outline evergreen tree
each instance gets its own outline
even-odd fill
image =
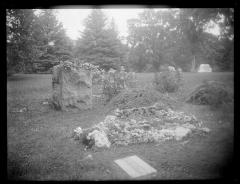
[[[35,62],[35,67],[36,71],[47,71],[53,66],[57,64],[62,60],[63,61],[68,59],[71,58],[71,43],[64,30],[62,24],[60,24],[57,20],[55,14],[54,16],[54,11],[49,9],[50,10],[42,10],[42,11],[38,17],[38,21],[36,23],[36,31],[34,35],[37,43],[38,53],[39,53],[38,58]]]
[[[106,23],[107,19],[103,13],[100,9],[94,9],[85,21],[85,29],[83,32],[82,37],[78,40],[75,53],[76,53],[76,57],[80,58],[84,62],[88,62],[98,66],[103,69],[108,70],[112,68],[118,69],[121,64],[123,59],[124,52],[123,47],[120,41],[117,37],[117,33],[115,27],[114,22],[112,21],[109,28],[107,28]]]
[[[72,45],[71,40],[67,37],[63,28],[61,24],[59,24],[54,14],[53,10],[42,10],[39,16],[35,15],[35,10],[27,9],[7,9],[7,20],[6,24],[7,32],[7,71],[16,72],[29,72],[46,71],[61,60],[65,60],[71,58]]]

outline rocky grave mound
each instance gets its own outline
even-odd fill
[[[233,102],[233,95],[230,89],[223,83],[216,81],[204,81],[201,85],[197,86],[188,96],[186,100],[187,103],[190,103],[198,105],[208,105],[217,106]]]
[[[123,91],[111,100],[107,105],[107,107],[111,110],[118,108],[121,109],[132,108],[137,107],[148,106],[152,105],[157,102],[160,101],[168,107],[174,108],[178,106],[179,106],[179,102],[169,96],[165,95],[167,94],[162,94],[157,91],[153,89],[143,89],[141,90],[137,89],[133,89],[131,90],[125,90]]]
[[[172,110],[171,108],[167,107],[162,103],[155,103],[154,105],[137,108],[130,108],[121,110],[117,109],[113,111],[112,115],[108,115],[103,121],[88,129],[82,129],[79,127],[74,130],[74,138],[80,141],[88,147],[94,146],[99,148],[106,147],[108,148],[112,145],[129,145],[143,143],[156,143],[161,141],[170,140],[175,140],[179,141],[186,137],[190,134],[195,132],[201,133],[205,133],[211,131],[207,128],[202,127],[202,122],[198,120],[195,116],[181,112]]]

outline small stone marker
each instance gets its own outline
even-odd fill
[[[158,171],[152,167],[141,159],[135,155],[133,156],[131,156],[116,160],[114,162],[122,168],[130,177],[135,178],[143,176],[150,174],[155,173]]]

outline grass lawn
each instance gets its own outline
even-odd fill
[[[84,150],[83,146],[75,141],[71,138],[73,130],[78,126],[86,128],[103,120],[106,114],[105,106],[101,103],[95,100],[95,106],[91,111],[73,112],[67,112],[55,111],[47,105],[42,103],[51,97],[51,75],[20,74],[8,78],[7,85],[7,131],[8,165],[8,179],[40,180],[109,180],[128,179],[128,177],[113,161],[116,159],[136,154],[152,166],[158,171],[156,176],[150,179],[208,179],[224,177],[228,168],[227,166],[231,161],[233,150],[233,133],[234,127],[233,122],[234,116],[232,107],[225,109],[212,109],[208,106],[200,106],[183,103],[181,110],[193,114],[199,119],[203,121],[204,126],[210,128],[211,132],[203,136],[191,136],[186,144],[182,144],[184,141],[168,141],[157,144],[142,144],[130,146],[116,147],[112,146],[110,149],[98,151]],[[218,80],[223,82],[233,89],[233,73],[184,73],[185,84],[179,93],[168,94],[182,102],[191,90],[203,80]],[[141,88],[149,86],[154,74],[137,74],[138,86]],[[94,160],[81,160],[89,154],[92,154]],[[26,112],[19,113],[15,111],[24,107],[28,108]],[[98,87],[94,86],[94,94],[99,93]]]

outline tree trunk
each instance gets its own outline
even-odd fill
[[[195,56],[194,54],[194,60],[193,58],[192,65],[191,72],[195,72],[196,70],[195,69],[196,65]]]

